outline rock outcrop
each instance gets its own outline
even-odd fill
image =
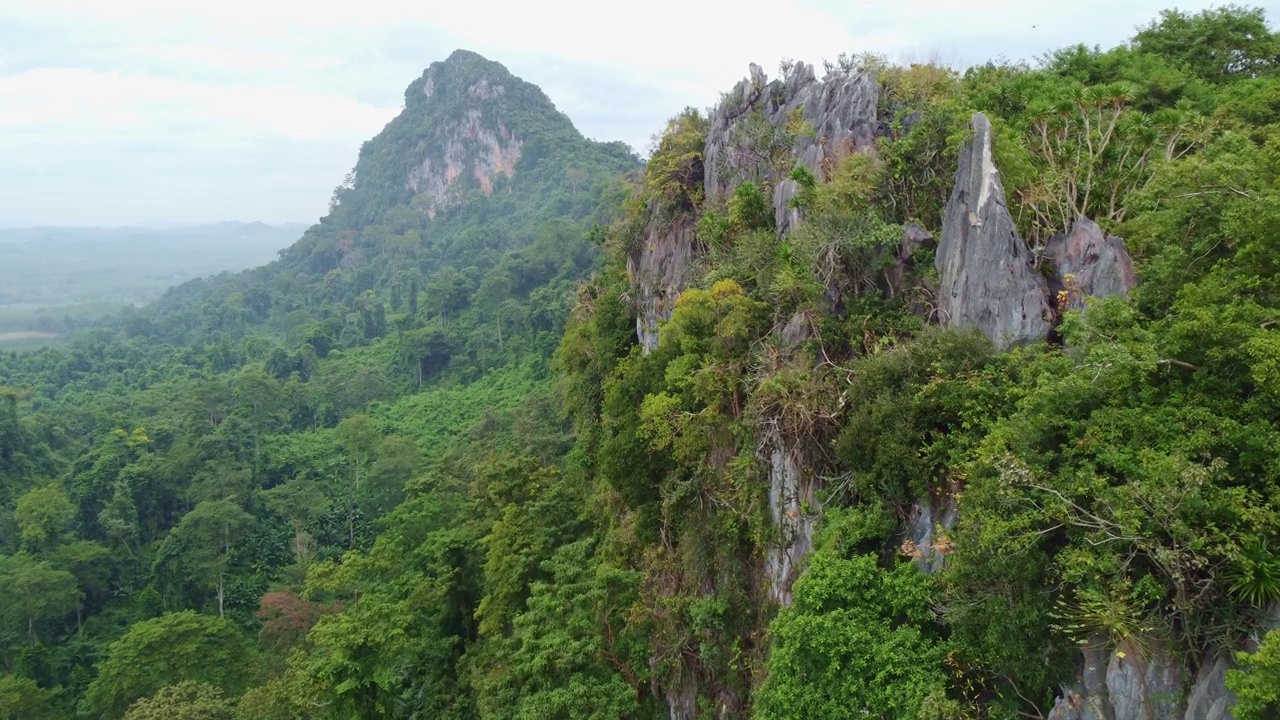
[[[703,153],[705,196],[710,200],[722,199],[744,180],[772,181],[776,225],[780,234],[790,231],[801,222],[801,213],[790,203],[800,189],[796,181],[777,176],[766,155],[777,151],[784,173],[799,163],[809,168],[821,181],[839,156],[874,147],[877,125],[878,84],[867,74],[836,72],[818,81],[812,66],[799,61],[781,80],[769,81],[760,66],[751,64],[749,77],[739,82],[713,113]],[[675,300],[686,287],[686,275],[698,256],[699,247],[693,231],[694,219],[682,217],[646,228],[641,246],[628,257],[628,270],[636,296],[638,338],[646,353],[657,346],[659,325],[669,319]],[[813,132],[799,133],[790,147],[772,146],[797,112]]]
[[[558,182],[571,183],[566,176],[570,162],[581,162],[583,167],[616,165],[624,172],[636,166],[613,146],[583,139],[566,116],[560,112],[542,90],[511,74],[505,67],[471,52],[458,50],[443,61],[431,64],[405,91],[404,110],[362,149],[353,183],[386,199],[412,193],[411,209],[433,218],[476,197],[503,191],[519,194],[521,190]],[[555,153],[547,153],[548,142],[562,149]]]
[[[1133,262],[1121,238],[1105,235],[1096,223],[1086,218],[1079,218],[1068,233],[1054,235],[1047,244],[1046,252],[1055,270],[1049,283],[1058,312],[1083,308],[1087,297],[1128,296],[1137,283]]]
[[[686,215],[679,215],[663,225],[650,224],[646,229],[640,246],[627,256],[627,270],[634,292],[633,300],[637,311],[636,327],[638,340],[646,354],[658,346],[658,326],[670,318],[677,299],[686,286],[686,278],[697,256],[698,244],[694,230],[694,220]]]
[[[958,517],[957,496],[958,487],[947,487],[941,495],[922,498],[916,501],[907,522],[903,551],[914,559],[919,567],[927,573],[937,573],[941,570],[951,549],[945,534],[953,528]]]
[[[1118,650],[1102,637],[1095,636],[1082,647],[1077,682],[1060,695],[1046,720],[1147,720],[1154,718],[1173,720],[1231,720],[1230,708],[1235,697],[1225,686],[1226,671],[1231,667],[1229,658],[1221,655],[1209,658],[1201,666],[1188,690],[1184,685],[1185,671],[1181,662],[1158,642],[1148,639],[1142,643],[1146,649],[1131,648],[1128,652]]]
[[[406,184],[418,197],[417,202],[431,218],[460,201],[460,194],[454,191],[472,183],[486,195],[490,195],[498,177],[513,178],[521,155],[523,143],[500,122],[496,122],[496,130],[482,126],[482,110],[473,108],[466,112],[464,122],[458,126],[438,128],[432,145],[437,153],[425,155],[419,165],[410,171]],[[488,94],[474,97],[492,98]],[[460,184],[465,179],[467,185]]]
[[[802,562],[812,548],[820,507],[817,495],[818,481],[812,469],[805,461],[807,457],[803,444],[782,437],[780,433],[765,429],[760,451],[768,460],[769,491],[768,495],[770,514],[776,534],[774,540],[766,547],[764,572],[770,599],[782,606],[791,605],[792,587],[800,572]],[[778,338],[787,351],[793,350],[810,338],[810,316],[798,311],[779,331]]]
[[[1047,336],[1051,327],[1048,282],[1033,268],[1033,255],[1017,231],[1007,206],[999,172],[992,160],[992,129],[988,119],[980,113],[974,115],[970,125],[973,135],[961,152],[955,186],[946,206],[941,238],[935,259],[940,279],[938,303],[941,322],[949,327],[977,327],[1001,348],[1039,341]]]
[[[1082,650],[1082,664],[1079,683],[1061,696],[1048,716],[1048,720],[1146,720],[1150,718],[1175,718],[1181,688],[1182,668],[1171,661],[1162,649],[1154,649],[1144,657],[1141,653],[1115,651],[1103,639],[1093,638]]]
[[[799,574],[801,563],[812,548],[819,508],[816,493],[817,488],[811,473],[806,473],[798,457],[800,450],[776,439],[771,444],[769,456],[769,508],[778,539],[766,549],[766,573],[770,599],[784,606],[790,605],[792,598],[792,587]]]
[[[915,263],[915,254],[920,250],[936,248],[936,241],[932,234],[915,222],[909,222],[904,225],[902,239],[897,248],[886,248],[882,251],[890,254],[881,278],[881,284],[885,297],[892,298],[914,288],[925,290],[925,295],[917,299],[912,305],[913,312],[926,316],[930,321],[934,321],[932,306],[921,302],[924,298],[936,295],[936,289],[918,270]]]
[[[799,186],[783,177],[774,177],[775,172],[787,173],[797,164],[804,165],[821,181],[840,156],[873,148],[877,129],[878,84],[868,75],[850,72],[832,72],[819,81],[812,65],[797,61],[779,80],[770,81],[759,65],[751,64],[749,76],[737,84],[713,113],[704,153],[706,197],[712,200],[725,197],[740,183],[747,180],[775,180],[774,207],[779,233],[792,229],[799,216],[789,204]],[[811,132],[798,133],[791,148],[775,145],[797,112]],[[769,163],[775,150],[786,161],[776,168]]]
[[[1195,682],[1188,695],[1184,720],[1232,720],[1230,709],[1235,701],[1235,695],[1225,686],[1226,671],[1233,666],[1226,656],[1219,656],[1201,667]]]

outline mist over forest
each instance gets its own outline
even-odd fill
[[[272,225],[260,223],[226,222],[192,226],[95,228],[0,228],[0,347],[28,346],[42,343],[89,320],[118,311],[125,306],[141,306],[156,299],[169,288],[195,278],[246,269],[268,263],[307,229],[303,223]]]

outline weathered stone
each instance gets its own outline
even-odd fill
[[[1227,656],[1218,656],[1210,662],[1205,663],[1199,670],[1196,680],[1187,697],[1185,720],[1231,720],[1230,708],[1235,702],[1234,693],[1227,689],[1225,683],[1226,672],[1232,666]]]
[[[749,77],[740,82],[713,113],[704,150],[704,183],[708,199],[724,198],[745,179],[774,181],[773,199],[775,222],[780,233],[790,232],[801,222],[802,212],[791,204],[801,187],[796,181],[774,176],[774,169],[751,148],[746,147],[736,131],[750,114],[759,111],[770,128],[782,128],[797,109],[814,133],[802,133],[786,151],[785,171],[799,164],[807,166],[820,180],[839,156],[874,146],[878,86],[871,77],[854,73],[832,73],[819,82],[811,65],[797,62],[785,77],[771,82],[758,65],[751,64]],[[657,346],[659,324],[669,318],[676,298],[686,288],[685,275],[698,255],[691,221],[679,219],[669,227],[648,229],[641,247],[627,258],[638,309],[637,336],[646,353]]]
[[[800,572],[801,563],[811,549],[820,506],[816,497],[817,479],[806,468],[803,458],[804,448],[793,441],[784,440],[776,431],[764,430],[761,448],[769,457],[769,506],[776,537],[765,549],[765,575],[770,599],[785,607],[792,602],[791,589]],[[778,335],[783,351],[791,351],[810,338],[811,318],[805,312],[796,312],[779,331]]]
[[[1050,281],[1050,288],[1058,311],[1083,308],[1087,297],[1127,296],[1137,283],[1133,262],[1121,238],[1105,235],[1097,224],[1086,218],[1079,218],[1068,234],[1057,234],[1051,238],[1045,250],[1053,264],[1054,274]]]
[[[903,237],[899,248],[898,257],[903,260],[910,259],[917,250],[929,248],[935,246],[935,238],[930,232],[914,221],[909,221],[903,227]]]
[[[783,78],[770,82],[759,65],[751,64],[749,77],[739,82],[713,113],[704,152],[706,196],[711,199],[726,197],[740,183],[746,180],[776,180],[774,207],[780,233],[793,228],[797,214],[788,206],[797,188],[783,190],[786,180],[774,176],[775,171],[755,148],[745,147],[745,139],[736,132],[752,113],[759,112],[773,128],[783,128],[796,111],[813,132],[799,134],[782,170],[784,174],[797,164],[804,165],[821,181],[841,156],[874,147],[877,127],[878,84],[868,75],[849,72],[833,72],[818,81],[813,65],[797,62]]]
[[[789,349],[795,348],[810,337],[811,318],[804,312],[796,312],[783,327],[780,333],[783,344]]]
[[[1106,676],[1110,652],[1110,646],[1105,636],[1095,633],[1082,645],[1077,670],[1078,676],[1075,685],[1064,689],[1048,716],[1048,720],[1114,720],[1109,700]]]
[[[1114,720],[1108,696],[1106,677],[1110,648],[1105,636],[1094,634],[1082,645],[1077,670],[1078,676],[1074,685],[1064,689],[1047,716],[1047,720]]]
[[[766,570],[770,599],[784,606],[792,602],[792,586],[798,576],[801,563],[812,547],[818,512],[815,479],[807,473],[798,458],[799,450],[779,438],[771,438],[768,444],[770,448],[769,493],[769,508],[778,538],[766,549]]]
[[[641,246],[627,256],[627,270],[633,291],[637,314],[637,337],[645,354],[657,348],[659,325],[669,319],[679,296],[686,286],[686,275],[695,260],[696,242],[693,219],[680,214],[665,227],[650,225],[645,232]]]
[[[434,63],[425,71],[420,81],[421,95],[411,89],[406,95],[406,109],[413,111],[423,136],[415,147],[396,150],[420,155],[403,180],[404,187],[415,194],[411,207],[432,218],[462,202],[468,189],[477,188],[488,196],[500,179],[511,180],[522,157],[524,140],[514,127],[508,126],[501,108],[494,100],[505,92],[506,83],[522,83],[502,67],[467,51],[456,51],[446,61]],[[550,101],[546,100],[547,109],[554,111]],[[466,71],[458,70],[461,65],[469,66]]]
[[[670,720],[694,720],[697,716],[698,684],[693,680],[689,680],[675,689],[669,689],[664,693],[668,708]]]
[[[474,108],[467,111],[461,124],[457,126],[437,129],[434,147],[439,155],[426,155],[418,165],[411,170],[405,185],[416,194],[415,204],[423,208],[430,218],[458,203],[462,195],[455,192],[461,178],[468,177],[487,195],[491,194],[494,182],[500,176],[510,179],[514,176],[521,156],[523,142],[510,133],[501,122],[496,133],[485,128],[481,124],[482,111]]]
[[[785,234],[796,228],[801,223],[801,213],[799,208],[793,207],[792,202],[800,189],[800,185],[797,181],[788,179],[777,183],[774,193],[775,222],[778,234]]]
[[[1236,697],[1225,686],[1226,672],[1232,667],[1229,653],[1206,658],[1189,689],[1184,685],[1184,660],[1150,637],[1140,643],[1145,650],[1119,651],[1102,636],[1096,635],[1082,646],[1075,684],[1063,689],[1046,720],[1210,720],[1232,720],[1231,709]]]
[[[914,255],[917,250],[934,247],[935,241],[934,236],[916,222],[907,222],[903,228],[903,235],[900,245],[892,250],[893,254],[884,271],[884,292],[887,297],[894,297],[901,293],[912,282],[918,282],[919,278],[915,277],[915,264]]]
[[[1158,645],[1151,648],[1149,652],[1113,652],[1106,673],[1106,683],[1114,720],[1148,720],[1152,718],[1174,718],[1181,697],[1182,667],[1171,659],[1168,653]]]
[[[961,152],[955,187],[946,206],[940,243],[935,261],[940,276],[939,309],[942,322],[949,327],[977,327],[1002,348],[1039,341],[1048,335],[1051,317],[1047,282],[1033,267],[1032,253],[1017,231],[1008,210],[999,172],[992,161],[992,129],[988,119],[980,113],[974,115],[970,125],[973,135]]]
[[[939,535],[948,531],[953,527],[957,518],[957,504],[954,489],[948,488],[940,497],[929,496],[917,500],[913,507],[907,523],[907,539],[910,544],[907,548],[921,569],[928,573],[935,573],[941,570],[950,551],[946,543],[940,541]]]

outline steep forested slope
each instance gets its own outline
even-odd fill
[[[31,717],[40,706],[51,716],[119,717],[133,701],[179,680],[197,680],[233,697],[281,667],[292,639],[333,606],[299,597],[308,568],[372,544],[381,518],[418,486],[463,499],[480,462],[513,454],[550,460],[564,453],[567,425],[550,400],[547,362],[558,342],[579,282],[600,256],[587,234],[618,202],[601,202],[639,162],[625,146],[584,140],[541,91],[481,57],[460,50],[408,87],[405,110],[363,149],[349,181],[335,192],[330,214],[270,266],[184,284],[150,306],[73,337],[66,348],[0,355],[0,550],[2,717]],[[166,675],[152,665],[174,647],[181,657]],[[208,668],[215,653],[242,669],[228,675]],[[278,646],[252,639],[263,628],[284,631]],[[459,552],[475,553],[474,537]]]
[[[825,69],[787,62],[773,82],[757,66],[711,110],[674,115],[642,170],[621,148],[583,141],[540,92],[473,54],[458,52],[409,86],[404,113],[364,147],[329,216],[270,267],[180,287],[154,308],[79,337],[69,350],[0,357],[0,662],[0,717],[416,718],[831,717],[1253,720],[1280,712],[1280,520],[1276,240],[1280,239],[1280,41],[1260,12],[1233,7],[1192,15],[1167,12],[1119,49],[1063,48],[1035,67],[993,63],[964,71],[846,56]]]

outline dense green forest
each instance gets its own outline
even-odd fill
[[[823,86],[872,91],[868,133],[838,148],[824,118],[780,110],[810,68],[784,61],[778,83],[753,75],[711,110],[676,113],[643,163],[621,144],[586,141],[541,91],[480,56],[460,50],[408,86],[404,111],[361,149],[356,168],[334,192],[329,214],[268,266],[179,285],[152,304],[75,332],[63,347],[0,354],[0,720],[74,718],[253,720],[381,718],[1100,718],[1274,719],[1280,701],[1280,229],[1280,38],[1261,11],[1232,6],[1193,15],[1166,11],[1119,48],[1063,47],[1033,65],[991,63],[962,71],[853,55],[829,63]],[[984,181],[1033,258],[1031,281],[1052,289],[1046,338],[1011,344],[945,317],[942,256],[980,124],[989,118],[997,182]],[[1123,296],[1082,298],[1071,278],[1053,286],[1053,248],[1081,217],[1122,239],[1140,282]],[[645,264],[665,252],[681,266],[656,280]],[[802,476],[804,491],[783,497],[776,479]],[[656,343],[639,337],[659,307]]]
[[[228,223],[156,228],[53,228],[0,229],[0,347],[7,349],[20,344],[46,344],[51,337],[119,311],[124,305],[140,305],[153,301],[172,286],[192,279],[223,272],[235,272],[269,262],[300,236],[307,226],[299,224]]]

